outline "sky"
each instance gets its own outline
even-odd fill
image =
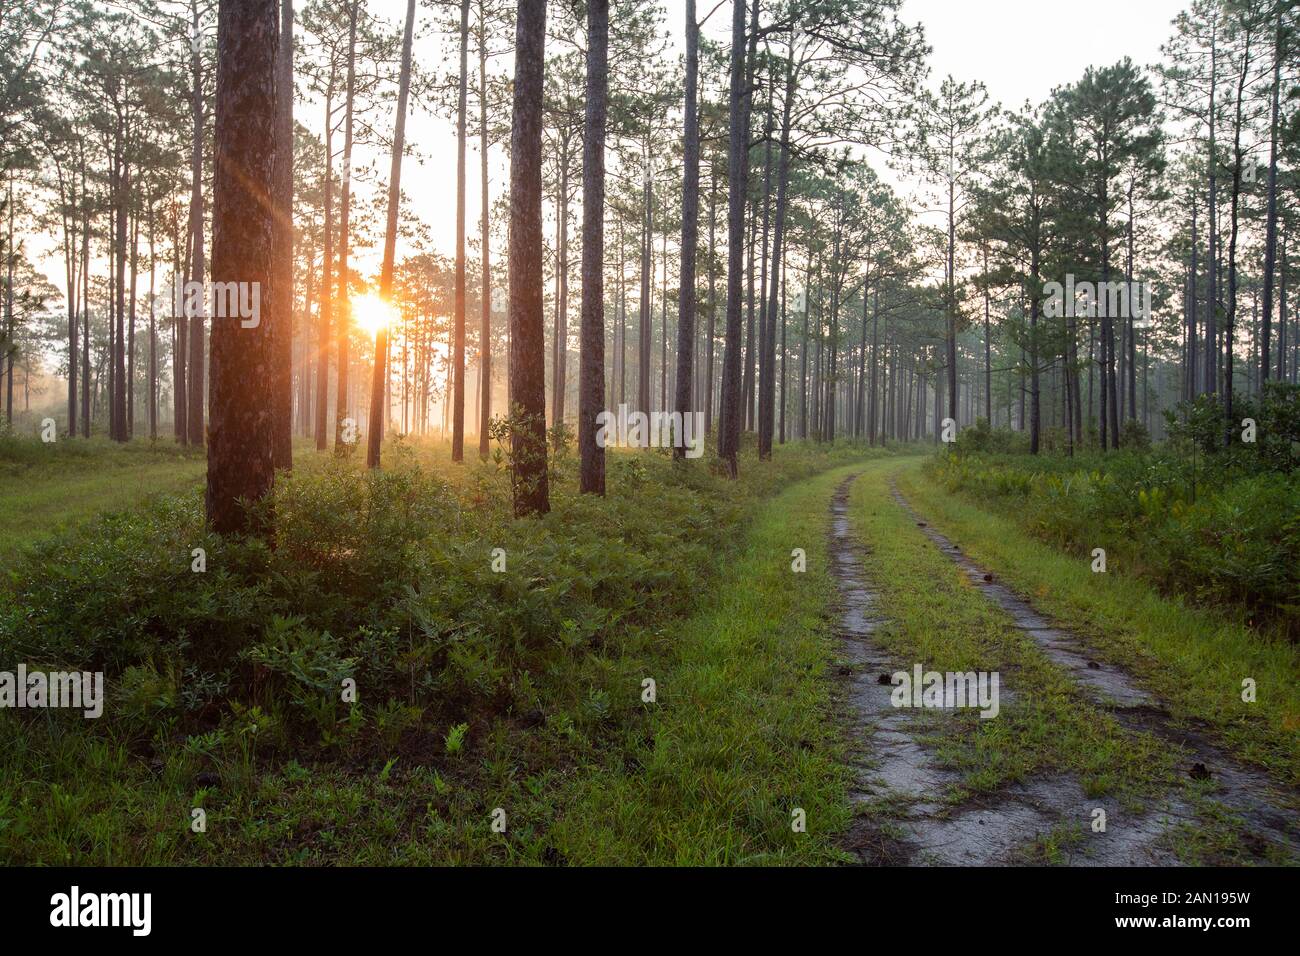
[[[921,21],[931,48],[932,86],[949,74],[960,80],[979,79],[988,87],[991,98],[1009,109],[1021,106],[1025,101],[1042,102],[1055,87],[1077,80],[1089,65],[1109,65],[1126,56],[1145,66],[1160,59],[1160,45],[1170,37],[1173,17],[1189,5],[1188,0],[905,0],[900,15],[906,22]]]

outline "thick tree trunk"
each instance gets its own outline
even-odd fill
[[[580,348],[578,441],[580,456],[580,488],[582,492],[603,495],[605,491],[605,453],[603,445],[597,443],[597,417],[604,408],[604,226],[605,180],[604,157],[608,102],[607,48],[609,27],[609,0],[588,0],[587,17],[586,102],[584,120],[582,274]],[[692,18],[694,0],[688,0],[688,18]]]
[[[347,51],[347,68],[343,168],[340,220],[338,286],[338,319],[336,357],[335,451],[344,449],[345,422],[349,417],[348,389],[351,319],[349,261],[350,239],[350,220],[355,93],[356,85],[356,34],[360,0],[353,0],[349,5],[349,35]]]
[[[293,400],[293,286],[294,246],[293,209],[293,29],[294,15],[293,0],[280,0],[280,46],[276,59],[277,109],[275,120],[276,162],[273,204],[275,219],[274,258],[269,300],[276,320],[269,330],[273,344],[274,462],[277,468],[292,468]]]
[[[509,256],[510,370],[514,417],[511,440],[514,513],[518,517],[549,512],[545,410],[542,203],[542,128],[546,0],[518,0],[517,11],[511,145],[511,171]]]
[[[452,461],[463,461],[464,447],[466,284],[466,156],[468,65],[469,0],[461,0],[460,19],[460,46],[457,133],[456,241],[453,364]]]
[[[728,157],[728,270],[726,322],[719,437],[719,454],[730,478],[738,477],[738,456],[741,421],[741,357],[743,260],[746,201],[748,186],[749,86],[745,63],[754,59],[757,30],[750,31],[750,50],[746,53],[745,4],[736,0],[733,12],[729,104],[730,123]],[[752,16],[757,24],[758,2],[754,0]]]
[[[221,0],[219,13],[213,205],[213,282],[258,283],[265,289],[271,280],[275,212],[264,200],[275,191],[275,123],[278,92],[276,73],[279,33],[278,0]],[[222,534],[244,531],[251,526],[242,502],[255,503],[271,491],[274,473],[273,337],[271,330],[280,319],[271,307],[255,327],[233,318],[215,319],[212,328],[210,426],[206,503],[211,529]]]

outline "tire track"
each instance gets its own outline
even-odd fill
[[[1093,658],[1085,641],[1071,631],[1054,625],[1012,590],[994,580],[994,576],[973,561],[948,538],[928,525],[902,495],[892,477],[889,484],[893,499],[945,556],[955,563],[985,598],[1002,609],[1025,635],[1034,641],[1047,658],[1067,672],[1083,693],[1131,732],[1147,732],[1169,743],[1180,754],[1179,765],[1188,779],[1212,781],[1213,799],[1240,817],[1251,837],[1245,849],[1254,860],[1265,861],[1270,847],[1279,850],[1293,860],[1300,859],[1300,824],[1292,801],[1284,798],[1282,789],[1266,772],[1236,760],[1197,729],[1175,723],[1163,704],[1142,688],[1127,670]],[[1184,795],[1176,792],[1165,795],[1176,816],[1189,815],[1190,807]]]
[[[1016,854],[1035,839],[1061,825],[1087,820],[1099,800],[1086,795],[1079,781],[1068,773],[1044,775],[953,806],[944,792],[961,782],[961,774],[940,765],[921,738],[952,712],[944,710],[919,711],[892,706],[889,675],[912,664],[892,658],[873,636],[885,620],[880,613],[878,594],[870,587],[861,558],[863,547],[850,530],[848,498],[855,474],[841,483],[831,501],[830,554],[840,596],[837,632],[847,666],[841,668],[843,695],[851,716],[853,785],[849,799],[860,810],[846,837],[846,846],[866,865],[995,865],[1019,862]],[[1155,847],[1159,837],[1178,820],[1192,816],[1187,806],[1172,802],[1161,811],[1138,816],[1110,807],[1107,833],[1088,847],[1089,854],[1073,854],[1070,861],[1074,865],[1141,865],[1177,863],[1171,853]],[[1013,704],[1015,691],[1002,685],[1002,706]]]

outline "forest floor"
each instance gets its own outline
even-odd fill
[[[772,466],[743,460],[742,479],[775,467],[767,479],[732,487],[714,477],[683,479],[657,458],[626,459],[643,492],[598,505],[625,522],[686,492],[738,498],[719,520],[736,521],[707,576],[600,652],[556,645],[544,678],[555,686],[542,726],[509,718],[460,730],[435,747],[383,730],[389,711],[375,712],[375,750],[294,737],[263,753],[237,730],[259,712],[233,704],[231,728],[186,737],[173,722],[158,732],[127,721],[0,720],[0,857],[22,862],[168,863],[901,864],[1242,864],[1300,862],[1299,652],[1119,573],[1093,574],[1087,562],[1032,539],[1007,517],[945,490],[925,473],[929,449],[819,451],[787,445]],[[138,443],[123,450],[100,446],[55,462],[9,454],[0,470],[0,569],[31,541],[102,511],[138,506],[152,493],[196,495],[204,471],[201,457]],[[983,720],[976,708],[895,708],[891,676],[921,671],[998,674],[997,717]],[[417,453],[439,475],[480,497],[504,480],[450,465],[438,445]],[[583,546],[582,503],[561,500],[553,547]],[[653,700],[624,708],[603,688],[654,681]],[[209,831],[196,838],[182,822],[199,803],[208,807]],[[489,810],[509,806],[509,836],[488,828]],[[329,459],[303,453],[298,471],[325,476]],[[1258,682],[1259,704],[1238,700],[1243,676]]]
[[[0,453],[0,573],[16,559],[21,549],[41,538],[52,536],[98,513],[130,507],[154,492],[179,492],[198,483],[207,469],[203,454],[179,450],[169,441],[153,445],[139,441],[123,447],[99,438],[88,442],[65,440],[56,448],[48,448],[38,455],[31,443],[13,442]]]

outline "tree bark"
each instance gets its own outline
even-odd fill
[[[332,65],[325,98],[325,160],[323,202],[323,244],[321,289],[318,316],[318,340],[315,427],[316,449],[323,452],[328,446],[328,394],[332,307],[332,275],[334,254],[333,237],[333,100],[335,73]]]
[[[517,11],[511,145],[510,242],[509,250],[510,374],[512,381],[512,487],[515,516],[520,517],[549,512],[545,410],[545,392],[542,207],[542,129],[546,0],[518,0]]]
[[[415,9],[415,0],[408,0],[402,48],[398,98],[390,170],[386,227],[381,274],[380,296],[386,303],[391,301],[400,197],[400,181],[405,138],[405,125],[409,94]],[[367,434],[367,468],[380,468],[382,439],[385,427],[385,386],[387,379],[388,329],[383,325],[377,331]]]
[[[466,293],[466,127],[468,72],[468,40],[469,0],[461,0],[460,19],[460,47],[457,125],[457,156],[456,239],[453,364],[452,461],[462,462],[464,455],[465,355]]]
[[[192,96],[191,190],[189,227],[192,250],[190,258],[189,281],[202,285],[205,279],[204,226],[204,203],[202,189],[202,162],[205,119],[202,98],[202,64],[198,41],[200,24],[197,0],[191,0],[191,22],[193,41],[191,58]],[[201,309],[198,315],[188,315],[187,345],[188,355],[186,428],[188,444],[202,447],[205,443],[204,413],[205,381],[205,317]]]
[[[697,93],[699,62],[699,31],[695,0],[686,0],[686,56],[682,228],[677,341],[677,366],[675,410],[680,414],[684,432],[674,444],[674,460],[684,460],[687,452],[684,438],[687,416],[692,414],[691,383],[694,370],[695,316],[696,308],[696,268],[699,204],[699,172],[700,150]]]
[[[338,284],[338,318],[336,359],[335,451],[344,449],[344,423],[349,414],[348,392],[351,314],[349,264],[352,154],[354,134],[354,116],[356,77],[356,35],[359,0],[353,0],[349,7],[349,37],[348,41],[343,169],[340,220]]]
[[[596,440],[596,418],[604,408],[604,226],[605,180],[604,156],[608,105],[607,49],[609,25],[609,0],[589,0],[587,7],[586,99],[584,121],[582,274],[580,348],[579,415],[580,491],[603,496],[605,492],[605,450]],[[688,18],[692,17],[694,0],[688,0]]]
[[[293,31],[294,13],[293,0],[280,0],[280,29],[276,68],[277,98],[275,124],[275,146],[276,164],[273,197],[275,217],[274,258],[269,300],[272,304],[275,321],[269,331],[273,344],[274,458],[275,468],[292,468],[293,400],[293,276],[294,254],[293,201],[293,66],[294,54]]]
[[[775,369],[776,347],[775,324],[780,291],[774,272],[769,293],[769,299],[765,312],[765,339],[762,345],[762,365],[767,371],[761,378],[761,391],[759,401],[759,459],[766,460],[771,458],[775,420]],[[784,255],[784,229],[787,210],[790,167],[790,138],[795,87],[794,52],[792,47],[787,67],[781,125],[777,180],[777,196],[771,257],[774,263],[780,263]]]
[[[221,0],[219,11],[213,206],[213,282],[258,283],[265,289],[271,279],[275,213],[265,200],[275,189],[275,126],[277,99],[276,61],[279,38],[278,0]],[[256,326],[248,327],[240,320],[225,318],[212,322],[210,433],[206,501],[208,521],[213,530],[224,535],[251,528],[244,502],[256,502],[270,492],[274,474],[273,338],[271,329],[280,318],[271,307]]]
[[[734,3],[730,60],[728,175],[728,272],[725,338],[719,436],[719,454],[730,478],[738,478],[738,456],[741,421],[741,357],[743,260],[746,202],[748,187],[749,94],[746,73],[746,60],[752,61],[757,30],[752,31],[748,56],[746,50],[745,3],[738,0]],[[759,5],[755,0],[752,15],[756,25]]]
[[[489,456],[489,438],[492,400],[491,321],[492,297],[490,257],[488,153],[489,142],[487,120],[487,27],[484,0],[478,0],[479,28],[478,37],[479,95],[480,183],[481,220],[480,226],[481,282],[480,390],[479,455],[485,461]]]

